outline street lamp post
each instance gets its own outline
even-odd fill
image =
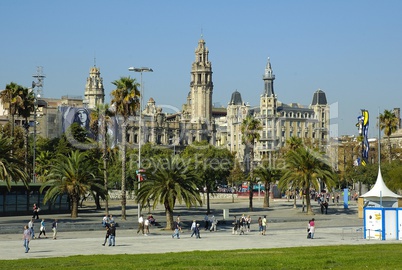
[[[143,85],[142,76],[143,72],[153,72],[152,68],[145,67],[137,68],[133,67],[129,67],[128,71],[139,72],[140,74],[140,102],[139,123],[139,128],[138,145],[139,149],[138,160],[138,171],[137,175],[138,181],[138,189],[140,188],[141,176],[141,149],[142,119],[142,114],[143,94]],[[141,213],[141,206],[139,202],[138,203],[138,218],[140,217]]]
[[[34,91],[34,121],[33,126],[34,130],[33,133],[33,152],[32,175],[33,173],[32,178],[33,183],[37,182],[36,181],[35,168],[36,170],[36,145],[37,127],[37,116],[38,98],[39,97]]]
[[[38,98],[40,98],[42,93],[43,81],[45,77],[42,72],[43,68],[39,66],[38,68],[37,66],[37,74],[33,75],[32,77],[36,79],[36,81],[32,81],[32,89],[34,96],[34,121],[33,125],[34,129],[33,134],[33,154],[32,173],[32,182],[35,183],[36,181],[36,177],[35,173],[36,167],[36,147],[37,125],[38,103]],[[35,90],[36,87],[36,92]]]

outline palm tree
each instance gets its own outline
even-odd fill
[[[270,206],[269,203],[269,199],[270,187],[271,183],[274,183],[276,179],[280,176],[280,170],[271,168],[268,163],[264,163],[262,166],[258,167],[255,171],[256,176],[258,176],[264,183],[265,191],[264,198],[263,207],[267,208]]]
[[[122,161],[122,176],[121,185],[122,199],[121,203],[122,207],[122,215],[121,217],[124,221],[126,218],[126,140],[128,121],[129,116],[134,116],[139,108],[140,107],[140,103],[139,99],[140,93],[138,89],[139,85],[135,80],[129,77],[122,77],[118,80],[111,83],[117,87],[111,93],[112,98],[111,103],[115,108],[117,115],[121,115],[123,117],[122,130],[122,141],[121,145]]]
[[[109,104],[101,104],[96,107],[96,109],[91,112],[91,119],[90,126],[96,138],[98,138],[99,132],[99,125],[101,129],[102,145],[103,172],[104,180],[104,188],[106,193],[105,202],[105,212],[107,215],[109,214],[108,199],[109,198],[108,193],[108,164],[109,156],[107,138],[107,125],[110,121],[110,117],[114,114],[109,110]]]
[[[253,193],[254,177],[253,173],[254,167],[254,151],[256,142],[260,139],[260,131],[262,128],[261,122],[256,119],[253,116],[249,115],[243,120],[241,127],[241,131],[243,135],[242,140],[246,147],[246,151],[248,150],[249,154],[250,170],[249,179],[250,177],[249,194],[249,208],[251,212],[253,209]]]
[[[55,201],[60,196],[67,194],[72,205],[71,212],[71,217],[75,219],[78,215],[78,206],[81,198],[94,189],[103,189],[102,185],[96,182],[96,173],[94,173],[97,169],[96,165],[88,158],[86,152],[72,151],[69,156],[59,155],[57,159],[50,169],[49,173],[46,177],[45,183],[40,187],[40,192],[48,188],[44,197],[44,204],[48,201]]]
[[[11,181],[18,182],[20,179],[27,187],[28,179],[29,179],[28,175],[23,168],[24,168],[24,163],[22,160],[18,159],[13,156],[12,151],[13,147],[11,138],[5,138],[0,133],[0,179],[5,181],[7,185],[8,190],[11,190]]]
[[[301,188],[306,195],[307,214],[314,214],[310,202],[310,187],[314,187],[316,190],[320,190],[320,181],[326,184],[328,188],[330,188],[335,185],[335,175],[332,169],[325,161],[322,156],[304,147],[300,147],[295,150],[288,152],[286,156],[286,162],[283,174],[278,185],[282,188],[286,188],[290,186],[294,188]]]
[[[188,208],[194,205],[202,206],[202,200],[196,184],[199,180],[199,176],[194,169],[189,167],[180,156],[176,155],[157,160],[153,163],[155,167],[151,169],[153,173],[147,175],[147,180],[141,183],[141,188],[137,192],[137,200],[143,206],[147,204],[149,199],[153,200],[152,206],[154,210],[158,204],[163,204],[165,208],[166,220],[167,222],[166,229],[173,229],[173,212],[176,202],[185,203]]]
[[[0,92],[0,98],[2,102],[3,105],[7,105],[9,110],[8,115],[9,113],[9,120],[11,124],[11,136],[13,139],[14,135],[14,129],[15,125],[14,116],[17,112],[17,109],[20,105],[22,101],[20,95],[19,97],[19,93],[23,88],[23,87],[13,82],[10,82],[12,83],[6,85],[6,89]]]
[[[36,161],[35,172],[36,170],[38,176],[35,178],[40,182],[44,182],[45,180],[45,175],[46,177],[49,173],[51,166],[55,161],[55,160],[52,154],[48,151],[41,151],[36,157],[35,163]]]
[[[288,150],[295,150],[303,146],[303,142],[301,138],[294,136],[291,137],[286,140],[287,151]],[[294,208],[298,207],[297,206],[296,200],[297,196],[297,190],[293,188],[292,193],[293,191]],[[289,202],[291,195],[291,190],[287,190],[287,201]],[[304,196],[303,198],[303,207],[304,205]]]
[[[29,127],[30,127],[29,123],[29,119],[31,115],[32,111],[33,113],[35,109],[35,97],[34,92],[29,89],[24,87],[19,91],[19,95],[21,99],[21,101],[18,107],[17,108],[18,115],[24,118],[25,124],[24,123],[25,134],[24,138],[25,152],[25,170],[28,171],[28,147]]]
[[[300,147],[303,146],[303,142],[301,138],[294,136],[291,137],[286,140],[286,142],[287,146],[291,149],[289,150],[295,150]]]
[[[399,120],[396,116],[395,113],[385,109],[384,113],[379,115],[379,126],[381,131],[384,131],[384,135],[387,137],[388,145],[388,156],[389,162],[390,164],[392,159],[391,148],[391,144],[390,137],[399,127]]]

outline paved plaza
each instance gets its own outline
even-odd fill
[[[234,203],[229,199],[211,200],[211,211],[219,220],[218,231],[212,232],[201,230],[201,239],[191,238],[190,223],[195,218],[202,228],[206,206],[187,209],[185,206],[178,205],[174,211],[175,218],[178,214],[184,222],[183,231],[179,239],[171,239],[172,232],[164,230],[166,220],[163,209],[159,207],[151,211],[159,225],[151,227],[151,233],[147,236],[137,234],[137,208],[134,202],[128,201],[127,218],[124,222],[120,218],[121,211],[117,201],[112,203],[110,212],[118,223],[116,235],[116,246],[112,247],[100,245],[104,242],[105,231],[101,224],[104,213],[101,209],[97,211],[93,205],[88,203],[85,207],[79,210],[79,218],[71,219],[68,214],[56,215],[47,215],[41,212],[40,219],[44,218],[47,222],[47,238],[35,239],[30,242],[30,253],[24,253],[22,237],[23,226],[29,221],[30,216],[6,217],[0,217],[0,232],[2,239],[0,243],[0,259],[40,258],[98,254],[135,254],[177,252],[200,250],[221,250],[263,248],[275,248],[301,246],[341,245],[358,244],[386,244],[394,241],[363,240],[363,220],[357,217],[357,206],[353,201],[346,210],[342,205],[330,205],[327,215],[321,215],[317,202],[313,202],[315,212],[314,216],[308,216],[301,211],[300,205],[295,209],[292,202],[285,199],[272,200],[269,209],[262,209],[262,199],[254,198],[254,212],[249,212],[247,199],[236,199]],[[231,225],[234,214],[238,217],[243,214],[252,216],[251,231],[243,235],[232,235]],[[267,233],[264,237],[258,233],[257,218],[267,214],[268,225]],[[316,221],[316,228],[315,239],[307,239],[306,229],[308,220],[313,217]],[[52,239],[51,223],[56,217],[59,221],[57,241]],[[38,219],[35,223],[35,234],[38,235],[40,225]],[[223,210],[229,214],[229,219],[224,221]],[[143,214],[148,213],[149,209],[143,209]]]

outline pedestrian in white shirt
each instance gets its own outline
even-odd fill
[[[141,231],[144,236],[144,219],[142,214],[141,214],[138,220],[138,227],[137,234]]]

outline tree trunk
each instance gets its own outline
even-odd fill
[[[122,210],[122,214],[121,218],[122,220],[126,220],[126,136],[127,126],[126,119],[123,123],[122,128],[122,144],[121,148],[122,158],[122,170],[121,189],[121,195],[122,199],[121,202]]]
[[[265,181],[264,186],[265,186],[265,190],[264,199],[263,206],[264,208],[268,208],[270,206],[269,204],[270,188],[270,183],[267,181]]]
[[[11,109],[11,101],[10,104],[10,116],[9,114],[11,125],[11,143],[14,144],[14,133],[15,127],[14,114]],[[13,147],[10,152],[12,155],[13,153]]]
[[[98,192],[96,192],[94,198],[94,200],[96,207],[97,210],[101,210],[100,200],[100,196]]]
[[[297,208],[296,194],[296,192],[293,193],[294,199],[294,204],[293,208]]]
[[[307,188],[305,189],[306,197],[306,204],[307,214],[314,215],[314,213],[312,209],[310,198],[310,193],[309,188]]]
[[[109,215],[108,198],[109,200],[108,187],[108,174],[107,172],[108,168],[107,164],[108,160],[107,143],[107,127],[106,116],[106,112],[103,112],[102,135],[103,160],[104,178],[104,188],[106,193],[105,200],[105,212],[108,216]]]
[[[207,193],[206,191],[207,195],[207,213],[210,214],[210,195],[209,197],[210,193],[208,187],[207,189]]]
[[[79,197],[75,196],[72,196],[71,202],[72,202],[71,214],[71,218],[77,218],[78,216],[78,209],[79,201]]]
[[[388,160],[390,164],[392,160],[391,149],[391,143],[389,135],[387,140],[388,142]]]
[[[253,211],[253,193],[254,177],[253,173],[254,171],[254,161],[253,150],[251,150],[250,153],[250,176],[249,193],[249,210],[252,211]],[[254,149],[254,144],[252,146]]]
[[[169,230],[173,230],[173,211],[165,202],[165,206],[166,222],[166,228],[164,229]]]
[[[25,165],[25,171],[27,174],[28,170],[28,145],[29,129],[29,124],[27,123],[28,119],[26,117],[25,119],[25,127],[24,125],[25,131],[24,141],[25,155],[25,161],[24,159]]]

